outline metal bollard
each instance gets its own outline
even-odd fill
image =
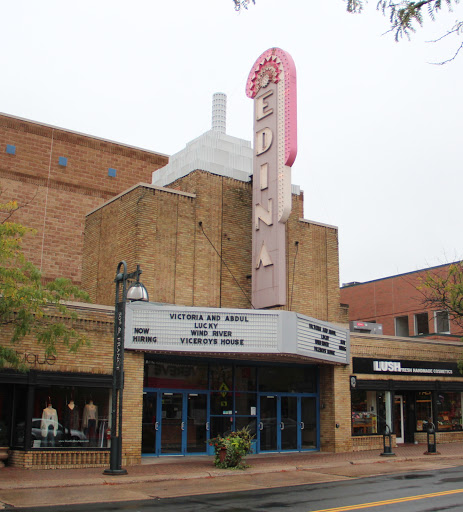
[[[382,456],[395,456],[395,453],[392,452],[392,435],[390,427],[386,424],[383,436],[383,453],[379,454]]]
[[[432,422],[428,422],[427,427],[427,447],[428,447],[426,454],[434,455],[437,454],[436,447],[436,435],[435,426]]]

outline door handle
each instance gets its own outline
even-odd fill
[[[184,423],[182,420],[181,425],[181,430],[184,431]]]
[[[206,422],[206,431],[209,431],[210,430],[210,426],[209,422]]]
[[[305,429],[305,425],[304,422],[300,422],[300,429],[303,430]]]
[[[280,422],[280,430],[284,430],[285,427],[284,422]]]
[[[262,431],[264,427],[263,422],[259,422],[259,430]]]
[[[154,425],[155,426],[155,430],[158,431],[159,429],[159,423],[156,421]]]

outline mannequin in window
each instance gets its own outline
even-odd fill
[[[84,407],[82,423],[82,427],[86,435],[90,442],[90,446],[94,446],[96,444],[97,438],[98,410],[98,408],[93,402],[93,400],[89,400],[89,402]]]
[[[42,446],[46,446],[55,447],[55,438],[57,434],[58,428],[58,417],[56,409],[53,408],[51,401],[49,401],[47,407],[43,410],[41,424],[41,432],[43,440],[42,441]]]
[[[71,399],[65,408],[64,415],[64,423],[66,440],[71,440],[73,436],[72,433],[73,430],[79,430],[80,417],[79,410],[73,399]]]

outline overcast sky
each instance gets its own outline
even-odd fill
[[[0,88],[1,112],[168,154],[178,152],[186,143],[210,128],[212,93],[223,92],[228,96],[227,134],[246,139],[252,139],[252,101],[245,96],[245,83],[255,59],[268,48],[277,46],[290,53],[296,63],[298,95],[298,152],[291,179],[305,192],[304,218],[340,227],[340,282],[367,281],[463,258],[463,238],[461,234],[461,199],[463,179],[462,136],[463,103],[461,94],[463,57],[445,66],[429,65],[452,56],[459,42],[450,38],[435,44],[425,42],[438,37],[463,14],[461,5],[454,13],[441,15],[436,23],[426,22],[425,27],[408,42],[395,43],[392,34],[383,35],[388,28],[387,19],[375,10],[375,0],[362,15],[349,15],[342,0],[259,0],[240,14],[234,12],[232,0],[139,0],[58,1],[16,0],[3,12],[0,44],[3,49]]]

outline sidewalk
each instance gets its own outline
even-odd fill
[[[379,450],[337,454],[316,452],[252,455],[245,458],[250,467],[243,471],[216,469],[213,464],[213,457],[201,456],[144,458],[141,465],[127,467],[128,475],[122,476],[103,475],[103,468],[42,470],[30,470],[7,467],[0,469],[0,508],[17,508],[84,503],[137,500],[222,492],[339,481],[375,475],[436,469],[461,465],[463,458],[463,443],[439,444],[436,455],[424,455],[428,445],[403,445],[394,449],[395,457],[382,457]]]

